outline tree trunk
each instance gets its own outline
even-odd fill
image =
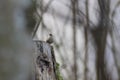
[[[24,29],[28,29],[26,24],[29,23],[25,15],[26,15],[25,9],[26,11],[30,6],[30,4],[32,4],[30,0],[0,0],[0,80],[31,80],[33,79],[32,72],[34,72],[33,69],[33,51],[32,52],[33,48],[32,39],[28,34],[25,33],[29,33]],[[29,17],[29,20],[33,20]],[[33,24],[32,27],[34,27]],[[30,12],[29,14],[31,14]]]
[[[36,48],[36,79],[34,80],[59,80],[56,73],[56,62],[54,54],[53,47],[49,44],[43,41],[34,41],[37,47]]]
[[[89,21],[89,10],[88,5],[89,7],[89,2],[90,1],[86,0],[86,5],[85,3],[86,9],[86,22],[84,30],[85,38],[85,58],[84,67],[85,65],[84,74],[84,80],[88,80],[87,73],[88,75],[88,66],[87,68],[88,61],[88,35]]]
[[[71,0],[72,8],[72,15],[73,19],[72,20],[72,24],[73,28],[72,26],[73,30],[73,52],[74,58],[73,56],[74,62],[74,80],[78,80],[77,71],[77,59],[76,46],[76,32],[77,34],[76,29],[76,16],[77,6],[77,2],[79,1],[75,0]]]
[[[108,79],[108,75],[106,69],[107,71],[105,63],[105,55],[106,41],[108,31],[109,27],[108,23],[109,25],[109,7],[110,3],[109,2],[111,1],[107,0],[98,0],[100,11],[99,23],[97,27],[93,29],[92,30],[93,37],[96,45],[97,50],[96,51],[96,64],[97,76],[97,80],[111,80],[109,79]]]

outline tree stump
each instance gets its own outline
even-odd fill
[[[34,42],[36,46],[36,51],[35,49],[36,55],[36,59],[35,57],[36,61],[36,64],[35,62],[36,68],[36,79],[34,80],[57,80],[55,69],[56,67],[56,60],[55,59],[53,47],[49,44],[44,41],[36,40]]]

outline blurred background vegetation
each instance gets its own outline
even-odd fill
[[[31,75],[34,70],[32,62],[33,62],[34,51],[32,39],[35,40],[46,40],[50,32],[54,37],[54,44],[53,44],[57,61],[60,65],[60,70],[64,80],[120,80],[120,43],[120,15],[119,17],[120,9],[120,0],[0,0],[0,80],[30,80]]]
[[[37,31],[37,33],[34,39],[46,40],[49,33],[52,33],[54,36],[54,45],[56,58],[57,60],[60,64],[60,70],[64,79],[65,80],[120,80],[120,58],[119,60],[120,54],[119,46],[120,44],[120,33],[119,28],[120,22],[119,24],[120,18],[119,14],[120,12],[120,6],[119,8],[120,1],[118,0],[38,0],[36,1],[37,5],[37,17],[39,25]]]

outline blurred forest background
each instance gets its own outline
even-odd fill
[[[65,80],[120,80],[120,48],[119,50],[120,44],[120,27],[119,29],[120,23],[120,15],[119,17],[120,11],[120,0],[37,0],[36,2],[37,10],[37,14],[38,24],[39,26],[37,30],[37,35],[33,38],[35,39],[46,40],[49,33],[52,33],[54,37],[54,45],[56,58],[58,62],[59,64],[60,62],[60,70],[64,79]]]
[[[54,44],[53,44],[57,61],[60,65],[60,70],[64,80],[120,80],[120,43],[120,27],[119,29],[120,23],[120,0],[32,0],[34,1],[28,0],[0,0],[0,80],[32,80],[31,76],[33,71],[33,64],[31,64],[33,61],[34,51],[32,39],[35,40],[41,40],[45,41],[50,33],[53,34],[54,40]]]

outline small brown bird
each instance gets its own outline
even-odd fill
[[[49,37],[46,41],[47,43],[52,44],[53,42],[53,35],[51,34],[49,34]]]

